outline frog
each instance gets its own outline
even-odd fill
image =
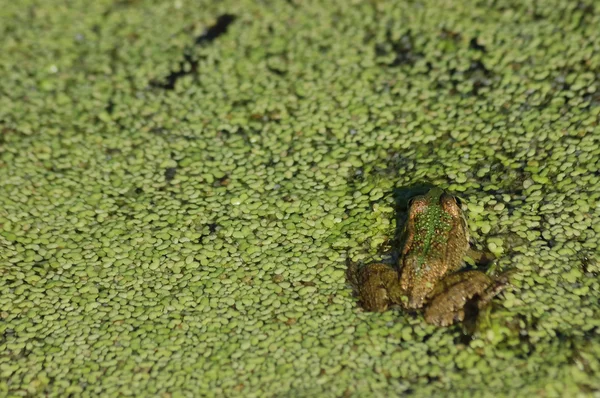
[[[413,197],[409,202],[405,222],[398,241],[400,250],[397,261],[393,264],[377,263],[368,264],[360,268],[357,275],[358,295],[365,311],[382,312],[394,305],[400,305],[404,310],[411,311],[423,310],[425,322],[438,326],[448,326],[464,320],[469,311],[482,309],[508,285],[506,275],[493,277],[477,269],[466,270],[464,258],[468,255],[474,259],[489,258],[492,254],[470,249],[470,235],[466,217],[457,198],[442,188],[432,187],[426,193]]]

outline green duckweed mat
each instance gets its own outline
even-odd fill
[[[204,1],[195,0],[3,1],[0,11],[0,396],[312,397],[445,396],[598,396],[600,392],[600,241],[600,5],[593,1],[438,1]],[[474,242],[496,254],[499,269],[517,269],[510,288],[497,297],[485,315],[485,326],[469,337],[460,326],[438,328],[425,324],[421,315],[394,309],[378,315],[361,310],[346,279],[347,259],[362,263],[381,257],[396,227],[395,190],[423,183],[439,185],[464,198]]]

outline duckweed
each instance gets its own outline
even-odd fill
[[[600,392],[599,224],[600,93],[599,10],[593,1],[548,0],[543,2],[333,1],[75,1],[68,2],[6,2],[1,9],[0,109],[0,396],[243,396],[247,397],[430,396],[591,396]],[[418,315],[394,311],[379,314],[362,312],[346,279],[346,259],[362,262],[383,257],[396,228],[397,190],[425,183],[443,186],[465,199],[474,243],[496,253],[498,269],[515,269],[511,284],[480,317],[480,328],[469,337],[460,326],[434,329]]]

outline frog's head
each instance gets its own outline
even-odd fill
[[[415,204],[421,205],[421,210],[434,209],[440,209],[445,213],[447,213],[453,216],[459,216],[461,212],[461,202],[458,197],[455,196],[438,187],[433,187],[425,194],[414,198],[410,208],[411,212],[419,213],[419,205],[415,209]]]
[[[461,212],[461,203],[459,199],[438,187],[433,187],[424,194],[415,196],[408,201],[408,210],[409,222],[419,223],[423,223],[431,221],[435,221],[435,217],[440,217],[442,213],[446,213],[452,216],[458,216]]]
[[[432,187],[424,196],[427,200],[428,202],[432,203],[439,202],[440,198],[445,194],[447,194],[444,190],[438,187]]]

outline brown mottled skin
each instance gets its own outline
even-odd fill
[[[463,259],[469,248],[469,232],[465,217],[455,198],[439,188],[432,188],[424,195],[418,196],[411,201],[408,212],[408,216],[402,236],[403,246],[397,267],[379,263],[369,264],[358,271],[358,291],[364,308],[369,311],[385,312],[389,305],[400,304],[404,309],[413,310],[425,308],[425,320],[429,323],[441,326],[447,326],[464,319],[466,305],[472,299],[476,300],[477,307],[481,308],[499,292],[504,284],[479,271],[458,272],[463,265]]]

